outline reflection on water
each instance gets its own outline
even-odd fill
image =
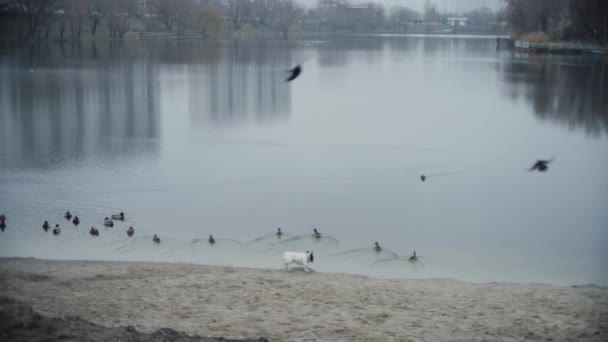
[[[349,272],[386,277],[447,277],[478,281],[529,281],[608,284],[606,210],[608,150],[606,97],[608,66],[596,58],[525,58],[496,50],[495,39],[485,37],[345,36],[324,41],[208,42],[189,40],[39,44],[3,50],[0,55],[0,212],[8,214],[10,227],[0,235],[0,256],[178,261],[253,267],[282,267],[280,255],[284,250],[310,250],[315,252],[315,270]],[[556,156],[556,160],[545,174],[524,172],[535,159]],[[128,217],[111,229],[101,227],[104,217],[123,210]],[[296,64],[303,64],[303,75],[291,83],[285,82],[286,70]],[[61,224],[62,234],[56,237],[41,230],[42,221]],[[79,216],[82,223],[78,228],[61,218],[66,209]],[[100,236],[94,239],[87,233],[91,225],[100,228]],[[323,239],[311,238],[313,227],[323,232]],[[125,229],[134,225],[136,236],[128,239]],[[411,264],[409,257],[416,249],[420,261]],[[374,240],[384,247],[381,253],[373,251]],[[205,243],[210,233],[217,239],[216,245]],[[163,239],[159,246],[151,241],[154,233]],[[276,238],[276,227],[282,227],[284,237]],[[567,131],[553,122],[562,123],[573,129]]]
[[[508,96],[515,100],[522,98],[532,105],[534,112],[540,119],[562,124],[574,129],[582,129],[589,134],[596,135],[608,133],[608,59],[592,59],[588,57],[581,60],[580,58],[568,60],[564,63],[556,63],[544,58],[534,58],[528,61],[503,63],[499,66],[505,78]]]
[[[261,42],[252,44],[242,43],[228,43],[221,49],[221,53],[224,58],[217,63],[208,63],[188,66],[188,87],[189,109],[193,122],[222,124],[252,120],[259,121],[274,121],[278,119],[285,119],[289,117],[291,108],[291,88],[285,85],[286,69],[292,65],[292,60],[290,51],[274,43]]]
[[[82,55],[82,44],[71,44],[70,52],[61,44],[45,44],[21,50],[2,60],[2,85],[0,92],[2,114],[0,165],[4,168],[45,168],[55,164],[73,163],[89,157],[102,158],[128,158],[149,157],[158,154],[159,145],[154,143],[141,143],[141,139],[154,141],[160,134],[159,93],[157,71],[154,64],[131,61],[127,63],[110,63],[104,67],[87,67],[91,60],[99,57]],[[79,61],[73,65],[67,61],[74,60]]]

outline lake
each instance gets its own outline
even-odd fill
[[[539,282],[565,285],[594,283],[608,286],[608,60],[600,57],[530,56],[497,49],[495,37],[453,36],[361,35],[302,41],[205,42],[194,40],[52,43],[0,50],[0,212],[7,214],[7,229],[0,234],[0,256],[78,259],[167,261],[250,267],[282,268],[281,251],[314,251],[316,271],[353,273],[385,278],[450,278],[478,282]],[[124,211],[126,220],[104,229],[103,217]],[[527,171],[537,159],[553,159],[546,173]],[[299,63],[304,67],[301,76],[288,84],[286,70]],[[44,219],[63,228],[59,237],[41,230]],[[77,227],[62,217],[66,209],[81,218]],[[101,230],[98,239],[88,235],[91,225]],[[314,227],[324,235],[320,240],[310,237]],[[136,235],[128,239],[125,230],[133,225]],[[210,233],[218,240],[212,247],[206,242]],[[384,248],[379,254],[371,249],[376,241]],[[280,239],[274,234],[278,226],[286,234]],[[158,246],[152,242],[154,233],[163,240]],[[407,261],[415,250],[419,262]]]

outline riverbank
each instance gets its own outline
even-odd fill
[[[325,341],[400,341],[490,340],[513,341],[532,340],[555,341],[604,341],[608,335],[608,288],[595,286],[565,287],[535,284],[474,284],[450,280],[384,280],[352,275],[294,271],[235,268],[181,264],[83,261],[55,261],[34,259],[0,258],[0,284],[3,296],[23,302],[42,314],[53,317],[74,316],[108,327],[131,326],[143,332],[153,332],[161,328],[170,328],[190,334],[213,337],[242,338],[265,337],[272,341],[314,340]]]

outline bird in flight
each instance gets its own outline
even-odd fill
[[[544,172],[548,170],[548,164],[550,164],[553,160],[553,158],[549,160],[537,160],[535,164],[527,170],[531,172],[537,170],[541,172]]]
[[[296,65],[296,66],[288,71],[290,73],[287,79],[286,78],[286,82],[288,82],[292,81],[300,75],[302,71],[302,67],[300,65]]]

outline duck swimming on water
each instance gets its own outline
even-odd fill
[[[160,238],[155,234],[153,238],[153,241],[158,244],[161,242]]]
[[[283,234],[280,227],[278,228],[277,229],[276,235],[279,237],[281,237]]]
[[[72,222],[73,222],[74,225],[79,225],[80,222],[78,217],[76,216],[75,216]]]
[[[5,222],[6,221],[0,221],[0,230],[4,231],[7,226]]]
[[[113,225],[114,225],[112,220],[111,220],[107,217],[105,217],[104,222],[104,226],[109,227],[113,227]]]
[[[99,232],[96,228],[92,227],[91,227],[90,231],[90,235],[95,236],[99,236]]]
[[[70,211],[67,211],[64,215],[64,217],[68,220],[70,220],[72,217],[72,213],[71,215]]]
[[[313,237],[317,239],[320,239],[321,238],[321,234],[318,232],[316,228],[314,229],[313,230]]]
[[[118,213],[120,214],[115,214],[111,215],[111,218],[117,220],[124,220],[125,218],[125,216],[123,212]]]
[[[48,230],[50,227],[49,223],[47,222],[49,221],[44,221],[44,225],[43,223],[42,227],[45,231],[49,231]]]
[[[380,252],[382,250],[381,247],[380,247],[378,242],[375,242],[374,250],[377,252]]]
[[[134,235],[134,229],[131,225],[127,231],[127,235],[130,237]]]
[[[548,164],[549,164],[554,160],[552,159],[548,160],[537,160],[535,164],[527,170],[531,172],[532,171],[538,170],[540,172],[546,172],[548,169]]]
[[[414,251],[412,256],[409,258],[410,259],[408,260],[413,262],[418,260],[418,257],[416,255],[416,251]]]
[[[215,240],[211,234],[208,239],[208,241],[210,244],[214,244],[215,242]]]
[[[55,235],[59,235],[60,233],[60,229],[58,224],[56,224],[55,228],[53,230],[53,234]]]

